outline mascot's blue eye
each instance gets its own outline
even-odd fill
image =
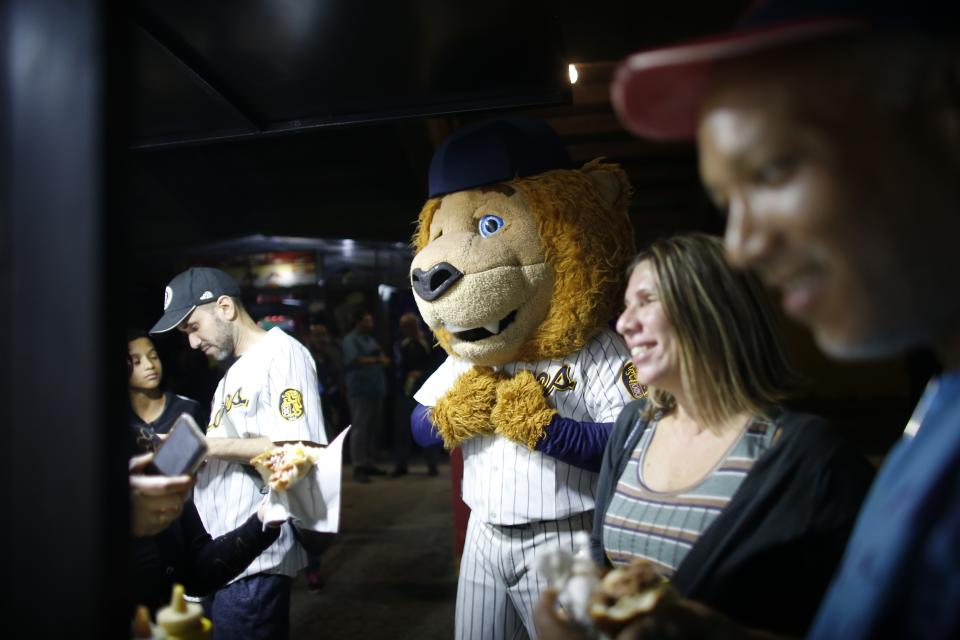
[[[482,237],[486,238],[496,234],[505,226],[503,219],[493,214],[486,214],[479,220],[479,232]]]

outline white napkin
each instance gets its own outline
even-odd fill
[[[324,533],[336,533],[339,528],[342,455],[343,444],[350,429],[349,426],[338,435],[336,439],[323,449],[309,474],[300,479],[285,491],[275,491],[271,488],[264,498],[265,507],[264,528],[270,523],[284,522],[291,517],[299,528]]]

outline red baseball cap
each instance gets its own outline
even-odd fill
[[[768,0],[755,3],[733,29],[727,32],[632,54],[617,69],[611,88],[612,104],[623,126],[638,136],[658,140],[689,140],[695,136],[698,115],[709,84],[714,63],[823,38],[878,29],[926,33],[955,34],[958,26],[958,3],[929,0]]]

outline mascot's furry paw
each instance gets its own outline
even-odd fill
[[[505,380],[498,385],[496,391],[496,403],[491,413],[491,419],[496,429],[496,433],[533,450],[537,442],[544,436],[545,430],[552,418],[557,412],[547,403],[543,393],[543,388],[530,371],[520,371],[511,379]]]
[[[433,411],[433,422],[443,439],[445,448],[449,450],[459,445],[460,442],[480,434],[493,432],[490,415],[497,398],[497,385],[507,378],[504,374],[495,372],[491,368],[475,366],[459,377],[451,388],[437,403]]]

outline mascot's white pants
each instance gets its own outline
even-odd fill
[[[591,531],[594,512],[588,511],[557,521],[544,521],[512,526],[489,525],[471,513],[468,526],[458,582],[455,640],[511,640],[536,637],[532,614],[541,592],[547,588],[546,580],[535,569],[535,559],[538,553],[551,549],[565,549],[574,552],[573,534],[578,531]]]

